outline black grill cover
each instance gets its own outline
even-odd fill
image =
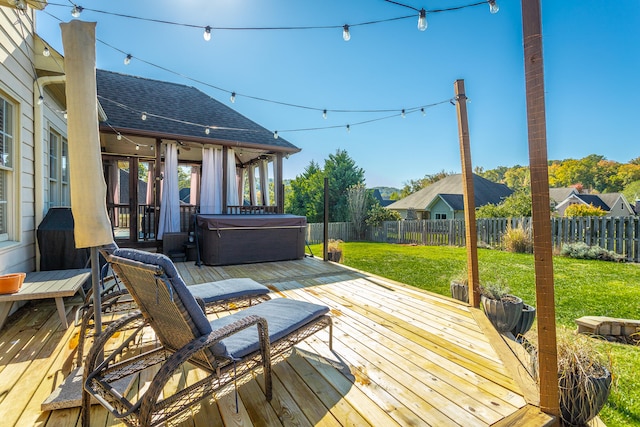
[[[71,208],[56,207],[50,209],[37,229],[37,238],[39,246],[40,256],[40,270],[60,270],[67,269],[86,268],[90,256],[90,252],[89,248],[76,249],[74,238],[74,223]]]

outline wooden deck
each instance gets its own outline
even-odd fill
[[[277,297],[295,298],[330,305],[335,324],[333,353],[328,347],[328,333],[324,330],[295,348],[291,355],[274,366],[274,399],[266,403],[260,376],[238,387],[238,413],[234,392],[222,393],[194,406],[191,411],[170,424],[185,426],[379,426],[487,426],[546,426],[553,420],[538,410],[536,386],[516,357],[519,345],[510,346],[495,332],[482,313],[456,301],[317,259],[307,258],[297,261],[218,267],[197,267],[191,262],[177,265],[187,284],[237,277],[249,277],[270,287]],[[3,426],[79,426],[79,408],[41,412],[40,405],[73,366],[78,327],[62,329],[53,302],[31,303],[10,318],[0,335],[0,419]],[[97,404],[92,409],[92,426],[120,425]],[[195,369],[183,373],[185,378],[195,378],[201,373]],[[134,383],[133,392],[144,386],[144,377]],[[67,301],[68,319],[74,315]]]

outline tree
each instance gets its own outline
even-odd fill
[[[494,218],[527,217],[531,216],[531,196],[528,190],[518,190],[498,204],[489,204],[481,207],[476,210],[476,217],[481,218]]]
[[[332,222],[343,222],[348,221],[349,217],[347,194],[347,189],[355,185],[364,184],[364,170],[356,166],[355,161],[351,159],[346,151],[338,149],[335,154],[330,154],[328,159],[325,160],[324,171],[325,176],[329,179],[329,207],[330,205],[329,220]]]
[[[606,215],[606,212],[602,208],[591,205],[577,204],[572,204],[565,209],[564,214],[565,217],[588,217],[595,216],[600,217]]]
[[[354,227],[358,239],[362,239],[365,229],[365,220],[367,216],[368,208],[368,193],[366,187],[362,184],[357,184],[347,189],[347,197],[350,220]]]
[[[366,221],[365,221],[367,225],[372,226],[377,226],[386,221],[397,221],[401,220],[401,216],[398,212],[387,209],[382,206],[377,202],[371,206],[369,210]]]
[[[331,154],[325,161],[324,169],[320,168],[318,164],[312,161],[302,174],[291,181],[291,190],[287,195],[285,202],[285,211],[293,214],[306,216],[308,222],[322,222],[324,213],[324,177],[329,178],[329,222],[344,222],[349,220],[349,214],[347,196],[347,189],[355,185],[364,184],[364,170],[356,166],[355,161],[351,159],[345,150],[337,150],[335,154]]]
[[[634,204],[636,200],[640,200],[640,180],[631,182],[626,186],[622,192],[625,197],[629,203]]]

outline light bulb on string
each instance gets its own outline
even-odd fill
[[[141,115],[141,120],[145,121],[147,120],[147,116],[146,112],[143,112]]]
[[[498,12],[499,11],[499,7],[495,0],[488,0],[488,1],[490,8],[490,13],[494,14]]]
[[[235,91],[234,93],[233,91],[230,96],[230,101],[231,103],[235,103],[236,95]]]
[[[81,6],[74,5],[71,14],[73,18],[79,18],[82,11],[83,11],[83,7]]]
[[[347,132],[350,133],[350,125],[348,124],[347,123],[346,128]]]
[[[423,8],[419,11],[418,28],[421,32],[426,30],[428,25],[426,17],[426,10]]]
[[[122,140],[122,136],[119,132],[116,137],[116,138],[118,141]]]
[[[44,101],[44,97],[41,95],[40,95],[37,102],[38,105],[42,105]]]
[[[426,112],[424,107],[422,108],[421,109],[422,116],[426,116]]]
[[[345,41],[349,41],[351,38],[349,27],[349,25],[345,24],[343,27],[343,40]]]
[[[132,57],[132,55],[131,54],[127,54],[124,60],[124,65],[129,65],[131,61]]]
[[[327,119],[327,111],[325,108],[323,111],[322,117],[323,115],[323,119]]]
[[[43,50],[43,56],[48,57],[50,56],[50,50],[45,46]]]
[[[210,128],[208,127],[206,128],[205,129],[205,134],[209,135],[210,133]]]
[[[152,152],[154,149],[154,145],[152,144],[150,144],[149,147]]]
[[[64,111],[63,114],[64,119],[67,119],[68,118],[68,114],[67,111]]]
[[[278,131],[274,131],[274,134],[273,135],[274,139],[278,139],[279,138]]]
[[[211,33],[211,28],[210,26],[206,26],[203,35],[203,37],[205,41],[210,41],[212,36]]]
[[[136,145],[136,149],[135,147],[136,151],[138,151],[140,150],[140,147],[137,143]]]
[[[405,109],[402,109],[401,113],[401,117],[403,118],[407,117],[405,115]]]

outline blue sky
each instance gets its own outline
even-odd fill
[[[399,110],[446,101],[454,96],[454,80],[464,79],[467,93],[472,162],[486,169],[528,164],[528,151],[520,0],[497,0],[500,12],[490,15],[488,5],[427,15],[428,27],[424,32],[417,31],[417,12],[382,0],[328,0],[318,1],[280,0],[85,0],[75,4],[92,9],[201,26],[238,27],[332,26],[414,15],[409,19],[351,28],[351,41],[345,42],[339,29],[284,31],[251,31],[213,30],[211,42],[204,41],[202,28],[190,28],[135,20],[84,10],[79,19],[97,22],[97,39],[135,57],[128,66],[123,65],[124,54],[99,42],[97,46],[97,68],[195,86],[267,128],[273,130],[303,150],[285,161],[284,178],[294,178],[313,160],[322,164],[329,154],[343,148],[365,172],[367,186],[402,186],[406,181],[443,170],[457,172],[461,170],[455,106],[445,103],[401,118]],[[638,133],[640,90],[637,80],[640,68],[640,1],[542,0],[548,153],[550,159],[579,158],[594,153],[623,163],[640,156]],[[37,14],[37,33],[62,53],[59,22],[71,20],[69,0],[58,0]],[[316,108],[352,110],[392,110],[396,113],[331,113],[323,120],[321,112],[256,101],[239,95],[233,105],[227,94],[134,59],[141,59],[177,73],[237,93]],[[430,10],[472,4],[474,0],[404,0],[408,6]],[[367,124],[345,126],[397,113],[396,117]],[[324,127],[341,126],[335,129],[294,132],[284,130]]]

